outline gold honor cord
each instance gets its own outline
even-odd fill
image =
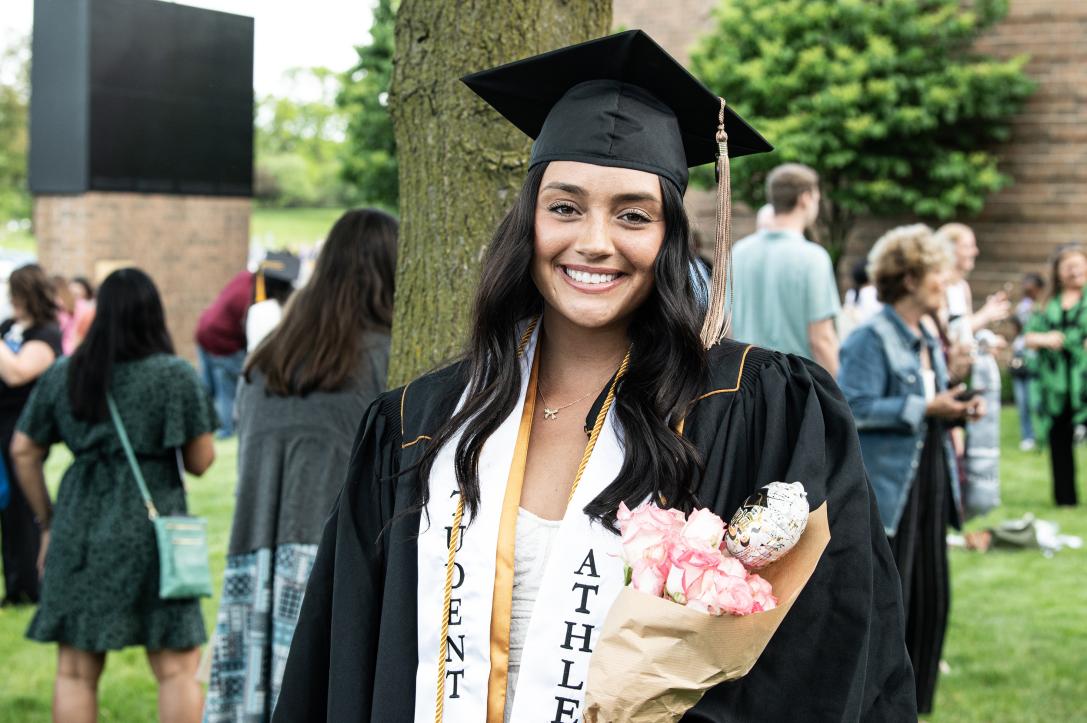
[[[628,349],[617,371],[608,393],[595,421],[591,434],[571,488],[568,499],[568,503],[572,500],[585,470],[603,426],[607,414],[614,400],[617,386],[629,367],[630,353]]]
[[[443,607],[439,646],[438,675],[436,689],[436,704],[435,723],[442,723],[444,711],[446,668],[448,652],[448,633],[455,554],[458,546],[464,510],[463,495],[459,495],[453,521],[447,557],[447,566],[443,597]],[[516,356],[521,357],[528,342],[539,321],[539,315],[531,320],[520,338]]]

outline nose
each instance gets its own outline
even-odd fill
[[[576,252],[586,258],[597,259],[610,255],[614,251],[609,232],[607,215],[600,213],[590,213],[587,224],[583,225],[583,232],[579,235],[574,248]]]

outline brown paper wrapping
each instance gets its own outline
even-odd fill
[[[785,556],[758,573],[772,584],[779,606],[770,611],[743,616],[713,616],[625,587],[611,607],[590,662],[584,708],[584,723],[660,723],[679,720],[712,686],[744,676],[751,670],[812,574],[830,538],[825,503],[809,514],[807,526],[796,546]]]

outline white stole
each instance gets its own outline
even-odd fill
[[[624,461],[620,437],[612,409],[608,414],[579,485],[570,502],[551,551],[529,625],[511,716],[513,722],[542,720],[574,722],[580,720],[589,660],[607,613],[624,582],[618,537],[587,517],[581,510],[613,481]],[[449,619],[443,718],[446,723],[480,723],[487,720],[490,667],[490,635],[496,564],[495,555],[504,498],[539,332],[534,331],[521,356],[521,390],[515,408],[483,446],[479,464],[481,507],[469,526],[466,512],[454,569]],[[452,457],[460,436],[458,432],[437,455],[430,477],[429,525],[426,512],[421,517],[417,549],[418,575],[417,603],[418,659],[415,705],[415,723],[435,722],[439,649],[449,536],[459,496]]]

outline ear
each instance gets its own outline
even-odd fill
[[[907,274],[904,278],[904,285],[907,291],[911,294],[917,291],[918,285],[918,280],[914,274]]]

